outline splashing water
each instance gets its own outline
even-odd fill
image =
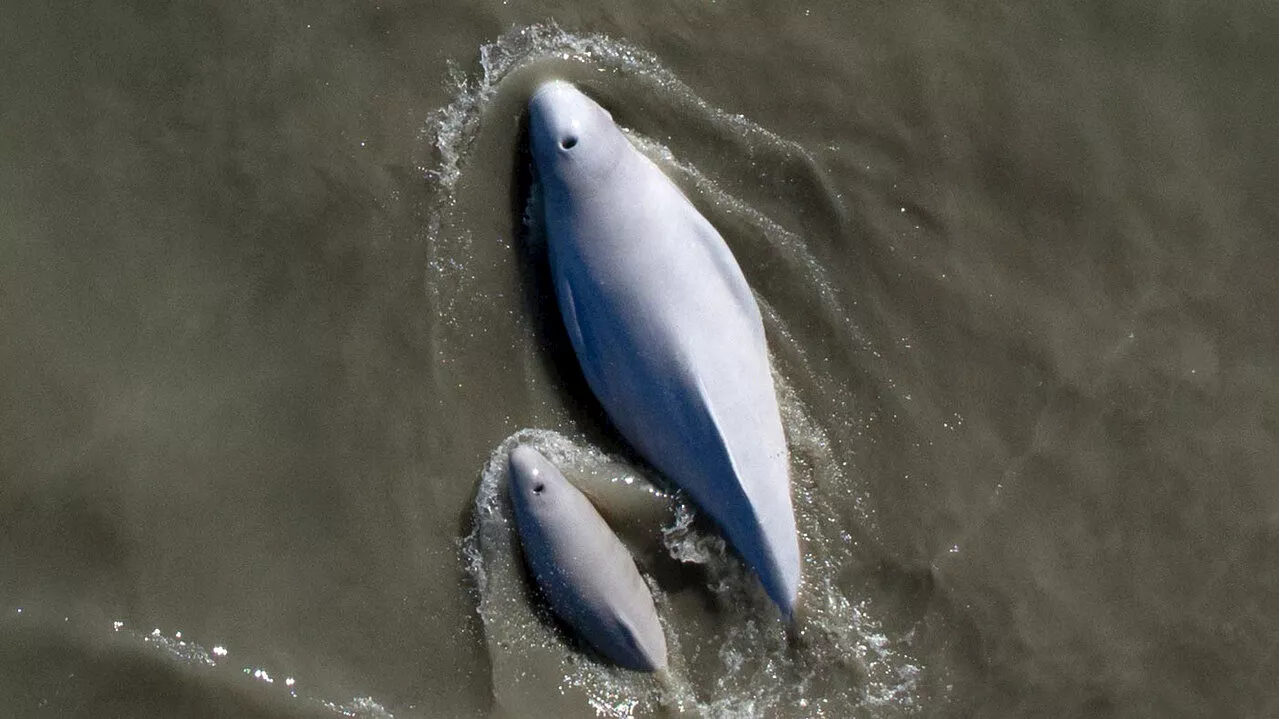
[[[493,683],[500,705],[519,706],[527,695],[544,695],[553,684],[561,695],[576,694],[600,716],[627,717],[646,714],[661,706],[681,706],[711,717],[773,716],[805,706],[804,715],[845,715],[848,711],[875,709],[878,716],[919,709],[914,695],[919,666],[908,654],[907,640],[892,640],[874,618],[875,608],[866,601],[855,603],[842,595],[831,578],[832,567],[848,560],[822,528],[814,473],[797,473],[798,515],[809,546],[803,592],[810,616],[800,652],[789,647],[786,630],[752,574],[726,549],[722,538],[698,526],[696,511],[679,495],[668,497],[672,507],[660,535],[671,560],[701,567],[706,583],[682,597],[670,594],[647,576],[670,645],[672,682],[664,685],[642,675],[605,666],[553,621],[541,599],[531,595],[505,490],[507,453],[519,442],[537,447],[588,493],[592,482],[609,481],[608,470],[625,464],[584,443],[546,430],[523,430],[503,441],[494,451],[483,472],[475,503],[473,531],[461,542],[461,553],[478,594],[478,605],[493,666]],[[716,605],[713,615],[691,610],[690,593]],[[633,469],[641,488],[650,482]],[[791,426],[803,433],[811,430],[801,423]],[[807,443],[821,436],[803,434]]]

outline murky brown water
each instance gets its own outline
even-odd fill
[[[679,706],[703,716],[1274,716],[1277,711],[1277,398],[1276,12],[1274,4],[1097,7],[787,4],[363,5],[20,3],[0,26],[0,661],[0,716],[646,716]],[[583,386],[547,295],[518,122],[530,87],[557,74],[596,95],[723,231],[763,305],[792,448],[812,636],[796,649],[734,563],[683,509],[655,497]],[[515,433],[555,451],[570,473],[622,517],[654,580],[678,672],[671,688],[600,666],[560,639],[527,594],[496,495],[502,449]]]

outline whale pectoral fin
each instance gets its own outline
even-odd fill
[[[582,357],[585,349],[583,334],[578,319],[576,306],[571,286],[566,279],[561,279],[558,296],[562,299],[562,317],[568,334],[576,352]]]
[[[692,374],[686,378],[697,399],[693,404],[693,409],[703,425],[710,452],[721,468],[727,470],[735,480],[733,486],[740,486],[740,474],[729,444],[716,413],[714,404],[700,376]]]
[[[599,368],[603,358],[603,348],[598,346],[599,338],[589,330],[585,331],[580,320],[572,287],[567,279],[561,279],[558,294],[561,305],[561,315],[572,345],[579,360],[579,364],[588,383],[598,395],[607,391],[607,385],[601,381]]]

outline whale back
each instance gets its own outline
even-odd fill
[[[565,82],[540,90],[531,101],[531,136],[544,195],[549,254],[556,293],[568,333],[589,385],[618,429],[636,449],[715,520],[730,543],[759,576],[765,588],[786,616],[792,612],[799,583],[799,553],[790,494],[788,453],[774,389],[760,313],[746,279],[723,238],[655,164],[638,152],[594,102]],[[567,168],[557,155],[544,161],[536,146],[589,127],[597,148],[609,148],[616,156],[589,158],[589,162]],[[588,183],[575,174],[580,170],[592,179]]]

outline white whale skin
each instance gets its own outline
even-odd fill
[[[730,543],[759,577],[765,589],[787,618],[794,610],[799,583],[800,556],[790,492],[788,452],[770,369],[761,314],[744,276],[723,238],[658,167],[633,147],[607,111],[569,83],[554,81],[541,84],[529,101],[530,144],[542,193],[552,276],[563,319],[588,384],[626,440],[716,521]]]

